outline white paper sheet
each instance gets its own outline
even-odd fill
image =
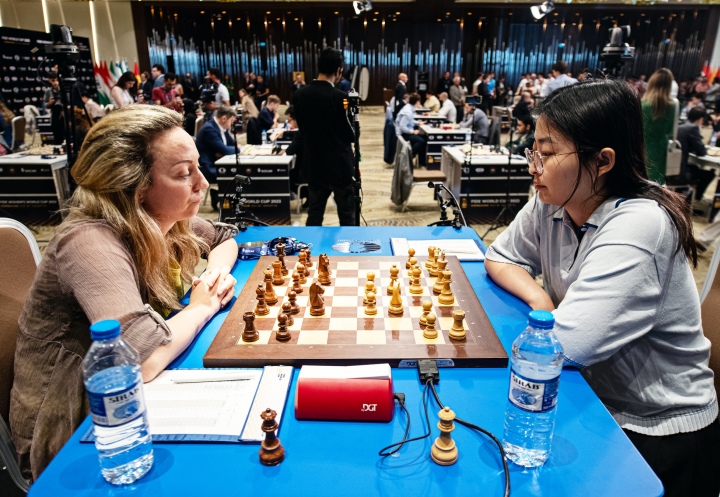
[[[416,256],[422,257],[426,257],[428,253],[428,247],[433,246],[440,248],[447,255],[455,256],[461,261],[484,261],[484,255],[474,239],[446,239],[424,240],[409,240],[405,238],[390,238],[394,256],[407,255],[409,248],[414,248],[416,252]]]

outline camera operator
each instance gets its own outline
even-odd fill
[[[489,140],[489,123],[488,118],[484,111],[479,108],[475,108],[473,104],[466,103],[464,107],[464,116],[459,125],[460,129],[472,129],[472,142],[477,143],[488,144]]]
[[[199,153],[199,162],[201,171],[209,183],[217,183],[217,170],[215,166],[215,161],[227,155],[235,154],[235,142],[230,131],[236,119],[236,112],[231,106],[221,105],[216,111],[215,116],[207,120],[196,136],[196,146]],[[213,210],[218,210],[218,190],[210,188],[211,204]]]
[[[210,102],[203,102],[205,110],[216,110],[222,105],[230,105],[230,98],[228,88],[221,82],[222,72],[217,68],[210,68],[207,72],[207,76],[211,81],[214,87],[216,85],[217,90],[214,101]]]
[[[353,179],[355,160],[351,146],[354,141],[355,135],[344,106],[348,95],[333,86],[340,80],[343,71],[344,59],[342,52],[328,47],[321,52],[318,62],[319,72],[316,80],[296,92],[294,105],[298,126],[302,131],[304,151],[304,165],[308,176],[309,192],[309,209],[306,225],[311,226],[321,226],[328,198],[332,192],[337,206],[340,224],[344,226],[355,226],[355,208]]]

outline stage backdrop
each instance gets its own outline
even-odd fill
[[[0,27],[0,52],[1,56],[0,91],[8,106],[17,115],[22,115],[21,108],[28,104],[41,108],[45,88],[49,86],[43,72],[38,70],[41,66],[45,68],[50,64],[42,64],[45,57],[44,47],[52,42],[51,35],[43,32]],[[75,79],[84,84],[91,97],[96,94],[96,84],[93,75],[93,66],[91,58],[88,38],[73,37],[73,41],[78,47],[80,54],[80,60],[76,65]]]
[[[636,59],[627,63],[627,73],[648,76],[658,67],[668,66],[680,81],[697,75],[710,57],[720,15],[720,10],[697,5],[691,8],[578,5],[557,5],[556,10],[538,22],[532,18],[527,7],[448,5],[432,0],[419,0],[412,3],[376,4],[373,11],[356,16],[350,4],[296,2],[280,5],[223,2],[207,4],[133,2],[132,6],[142,70],[160,62],[178,74],[190,73],[196,78],[204,75],[209,67],[218,67],[233,78],[235,91],[240,87],[242,74],[247,71],[264,74],[272,90],[284,100],[289,99],[293,71],[303,71],[308,81],[317,73],[317,53],[327,45],[344,50],[348,67],[365,64],[370,72],[369,104],[382,104],[382,88],[393,88],[399,72],[407,72],[413,89],[418,70],[429,72],[431,88],[444,70],[458,71],[471,83],[478,71],[490,71],[505,75],[509,84],[515,86],[524,72],[548,73],[552,63],[559,59],[565,60],[574,74],[584,69],[597,70],[604,65],[597,59],[608,40],[608,28],[629,24],[633,32],[626,41],[636,48]]]

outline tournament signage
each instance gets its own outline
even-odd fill
[[[22,108],[27,104],[33,105],[41,109],[45,89],[48,85],[44,70],[52,65],[50,61],[46,62],[45,46],[52,43],[51,37],[49,33],[4,27],[0,27],[0,92],[8,107],[17,115],[22,115]],[[93,73],[93,67],[88,38],[73,37],[73,41],[78,47],[80,55],[80,60],[76,65],[75,78],[82,83],[91,96],[96,95],[96,84]]]

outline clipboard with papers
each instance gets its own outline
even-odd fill
[[[264,438],[260,413],[269,407],[277,412],[276,420],[280,426],[293,373],[293,366],[267,366],[262,369],[182,369],[166,370],[152,381],[144,385],[144,393],[147,409],[148,420],[153,442],[177,442],[260,443]],[[94,442],[94,434],[92,426],[82,438],[81,442]]]

